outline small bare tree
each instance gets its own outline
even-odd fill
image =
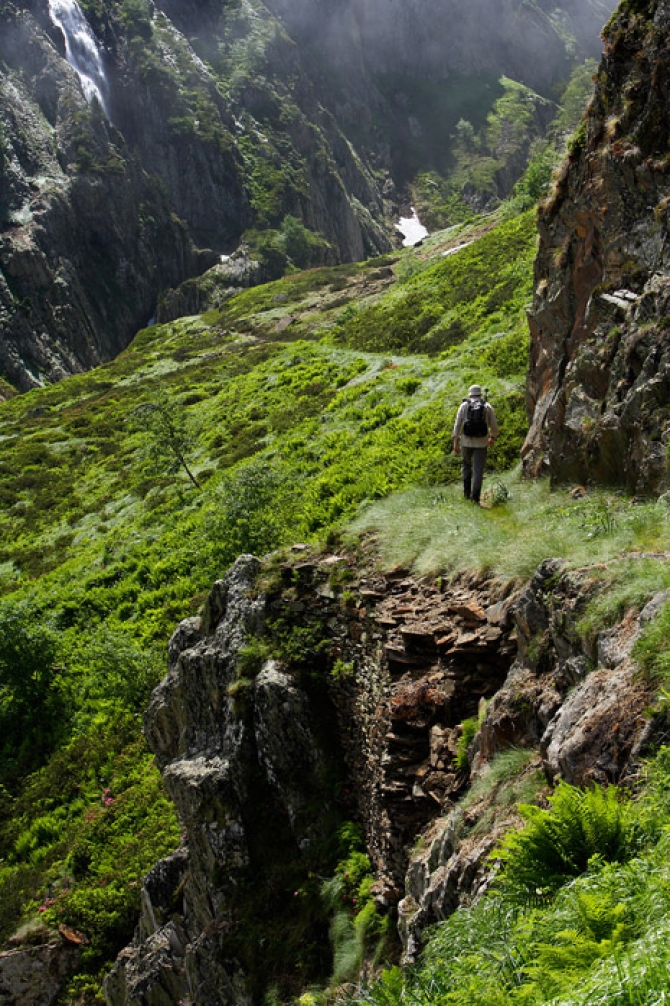
[[[152,471],[159,475],[173,475],[182,469],[196,488],[201,489],[201,485],[192,471],[187,460],[195,441],[186,412],[183,406],[168,397],[165,393],[161,393],[153,401],[142,404],[135,409],[132,415],[132,427],[145,436],[142,451],[143,457]]]

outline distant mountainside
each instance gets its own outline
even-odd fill
[[[576,61],[599,50],[599,30],[613,4],[595,0],[585,4],[504,3],[491,15],[485,3],[439,3],[330,5],[327,12],[311,3],[144,0],[34,0],[21,4],[5,0],[0,7],[0,376],[21,391],[112,358],[154,313],[162,292],[197,274],[245,240],[261,267],[255,279],[279,275],[289,261],[299,266],[358,260],[390,249],[399,240],[394,229],[405,186],[422,170],[449,171],[450,136],[461,119],[480,129],[500,92],[501,73],[552,96]],[[95,56],[99,100],[86,100],[68,37],[85,15],[90,31],[87,44]],[[517,162],[501,183],[507,191],[523,166]]]
[[[606,0],[568,0],[558,4],[550,0],[537,3],[526,0],[472,0],[467,4],[454,0],[338,0],[325,9],[315,0],[268,0],[267,7],[280,18],[306,54],[318,54],[321,71],[339,79],[342,85],[353,78],[379,78],[385,75],[448,83],[450,75],[506,74],[546,94],[565,74],[573,59],[598,52],[598,34],[615,5]]]

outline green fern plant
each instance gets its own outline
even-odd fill
[[[631,802],[623,798],[617,787],[581,789],[561,782],[550,800],[550,810],[530,805],[520,805],[518,810],[527,823],[521,831],[508,834],[493,857],[501,861],[504,868],[498,882],[508,894],[523,901],[540,901],[551,895],[568,879],[586,871],[592,861],[623,862],[633,854],[637,844]]]
[[[455,759],[455,765],[458,770],[465,770],[469,768],[468,752],[468,748],[475,736],[478,728],[478,721],[477,717],[472,717],[464,720],[461,725],[461,733],[457,742],[457,749]]]

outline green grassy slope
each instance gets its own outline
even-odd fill
[[[663,503],[644,511],[634,528],[624,501],[574,501],[517,485],[513,471],[525,428],[524,389],[527,348],[525,305],[529,296],[535,241],[532,213],[493,226],[494,221],[433,236],[420,248],[361,265],[306,272],[242,293],[206,314],[141,331],[126,352],[106,367],[0,404],[0,530],[0,796],[4,822],[0,831],[0,896],[3,937],[25,919],[67,920],[92,938],[67,1000],[99,1001],[99,978],[116,952],[132,936],[141,876],[152,862],[179,844],[179,827],[140,737],[140,714],[151,688],[164,671],[165,641],[179,619],[197,611],[210,585],[242,550],[263,553],[298,540],[324,540],[360,514],[360,528],[376,529],[382,551],[395,540],[390,558],[436,570],[471,564],[492,565],[508,576],[520,571],[508,557],[516,549],[534,562],[550,544],[541,529],[569,524],[581,558],[596,541],[608,540],[611,556],[647,541],[664,548],[667,524]],[[474,379],[488,387],[504,432],[492,453],[488,487],[504,486],[492,511],[474,514],[458,498],[458,464],[451,452],[450,432],[457,405]],[[169,474],[143,420],[163,409],[181,429],[196,487],[182,468]],[[636,603],[651,587],[616,593],[613,575],[612,603]],[[415,531],[406,540],[397,530],[400,524]]]
[[[212,502],[219,506],[232,472],[245,469],[255,457],[258,467],[298,482],[289,537],[316,533],[352,516],[360,502],[418,482],[442,482],[455,473],[454,461],[443,457],[456,407],[472,379],[486,384],[505,422],[499,464],[505,468],[515,459],[525,422],[522,401],[526,340],[523,310],[529,291],[529,269],[534,244],[532,218],[528,216],[505,224],[478,242],[440,260],[367,304],[337,293],[338,309],[315,303],[324,282],[338,287],[349,269],[365,276],[364,266],[317,270],[240,294],[216,312],[143,331],[113,364],[7,402],[0,407],[2,527],[0,582],[5,593],[50,588],[81,591],[73,573],[82,569],[102,583],[115,611],[124,600],[133,606],[126,619],[143,623],[142,634],[162,638],[167,622],[147,625],[147,613],[165,609],[167,620],[180,614],[163,594],[135,606],[148,585],[139,574],[126,598],[119,591],[133,564],[127,556],[138,548],[150,558],[153,590],[169,578],[173,597],[182,604],[192,584],[174,592],[177,577],[185,574],[169,540],[171,528],[180,527],[179,536],[201,533],[205,544]],[[134,417],[140,406],[160,400],[162,394],[175,404],[193,433],[192,463],[205,490],[198,495],[184,478],[156,477],[149,472]],[[207,572],[225,559],[219,532],[212,530],[206,553]],[[443,319],[459,312],[459,341],[444,336]],[[426,335],[432,354],[408,355],[407,346],[421,346]],[[164,571],[151,550],[166,553]],[[99,615],[112,607],[100,601]]]
[[[420,249],[362,265],[307,272],[240,294],[214,312],[141,331],[127,351],[107,367],[1,403],[0,522],[0,767],[4,823],[0,832],[2,931],[6,937],[22,919],[67,920],[90,936],[81,975],[68,992],[96,997],[97,975],[132,934],[140,878],[152,861],[179,844],[179,828],[140,738],[140,717],[150,689],[163,673],[165,641],[179,619],[197,610],[211,584],[241,551],[265,552],[300,539],[318,540],[345,526],[362,504],[412,486],[445,484],[459,475],[449,442],[456,407],[474,378],[489,386],[505,428],[494,464],[506,469],[517,456],[525,424],[523,388],[527,340],[524,307],[529,294],[534,238],[532,214],[492,229],[491,225],[434,236]],[[170,474],[156,462],[156,444],[141,422],[151,408],[166,408],[190,442],[187,461],[201,488],[197,489],[183,470]],[[457,338],[443,338],[442,317],[461,309],[463,321]],[[498,273],[503,294],[487,300],[486,287]],[[396,326],[398,333],[387,346],[378,333]]]
[[[349,997],[349,1002],[377,1006],[395,1006],[400,1002],[423,1006],[437,1002],[450,1006],[594,1006],[653,1006],[666,1002],[670,989],[670,876],[668,870],[670,751],[666,746],[652,761],[644,774],[642,795],[634,802],[613,787],[582,792],[560,783],[547,810],[525,807],[526,827],[503,842],[504,869],[495,886],[471,908],[463,908],[431,931],[421,964],[404,977],[397,968],[385,972],[370,988]],[[522,752],[511,751],[499,757],[507,760],[507,786],[514,781],[510,773]],[[494,764],[492,768],[499,782],[503,771]]]

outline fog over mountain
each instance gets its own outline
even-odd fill
[[[516,79],[536,88],[551,88],[571,56],[599,53],[599,32],[616,5],[608,0],[529,3],[521,0],[472,0],[466,4],[451,0],[338,0],[326,7],[311,0],[268,0],[267,7],[279,16],[302,46],[319,52],[327,69],[343,77],[358,65],[373,74],[390,74],[429,78],[448,77],[449,73],[489,73],[498,65]],[[564,49],[555,44],[558,37],[566,42]]]

